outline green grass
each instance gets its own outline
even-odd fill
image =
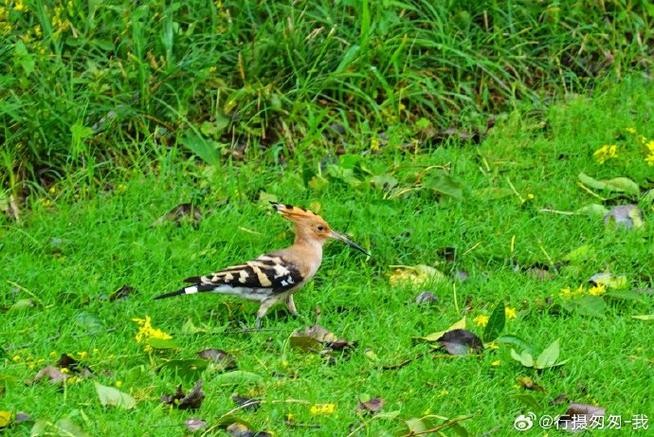
[[[461,424],[472,434],[510,435],[515,416],[528,411],[556,416],[567,407],[550,403],[562,392],[572,401],[596,404],[629,420],[633,414],[654,415],[650,322],[631,319],[632,315],[654,313],[651,293],[627,302],[609,300],[603,317],[556,311],[561,288],[583,285],[591,275],[604,270],[628,277],[629,289],[652,289],[654,282],[652,204],[640,198],[646,224],[642,229],[628,230],[604,226],[601,217],[547,213],[540,209],[571,211],[600,200],[576,185],[580,171],[599,179],[626,176],[637,182],[644,192],[654,184],[653,168],[645,163],[644,147],[625,129],[653,138],[654,93],[650,81],[631,79],[589,97],[570,98],[546,111],[533,111],[529,105],[504,117],[479,147],[452,144],[421,155],[388,150],[376,155],[292,159],[285,167],[262,168],[253,163],[206,166],[180,161],[173,150],[155,162],[156,170],[134,168],[85,193],[69,182],[57,184],[46,196],[34,201],[20,226],[5,221],[0,229],[0,303],[6,310],[21,299],[32,299],[36,307],[4,311],[0,334],[4,354],[0,379],[5,389],[0,398],[0,410],[26,411],[36,418],[53,422],[68,415],[91,435],[181,435],[185,418],[200,417],[212,424],[233,408],[231,393],[260,396],[265,401],[259,411],[234,413],[257,429],[274,431],[278,435],[345,435],[361,423],[354,410],[361,395],[380,396],[386,401],[383,412],[399,411],[397,419],[367,420],[359,435],[407,432],[403,420],[433,414],[449,417],[472,416]],[[179,287],[181,278],[215,269],[290,243],[292,236],[289,226],[266,206],[262,192],[304,207],[319,201],[321,212],[335,229],[346,231],[374,254],[369,260],[339,244],[329,244],[318,277],[295,297],[302,318],[290,318],[282,308],[267,316],[262,332],[241,333],[239,323],[253,324],[256,305],[221,296],[186,296],[175,300],[153,301],[152,296]],[[481,335],[472,319],[491,312],[500,301],[518,310],[518,318],[508,321],[504,332],[522,337],[538,352],[559,337],[564,366],[537,373],[512,361],[508,345],[466,357],[447,357],[412,339],[447,327],[466,315],[469,329]],[[168,359],[192,357],[206,347],[222,348],[235,356],[239,369],[261,375],[260,383],[223,384],[219,371],[201,373],[207,396],[200,410],[193,413],[162,408],[158,398],[181,384],[188,390],[196,378],[155,369]],[[329,363],[319,356],[289,348],[289,337],[294,330],[316,322],[358,346],[352,352]],[[89,353],[83,361],[95,372],[93,378],[60,389],[45,383],[24,385],[42,365],[57,362],[51,355]],[[465,190],[461,200],[418,189],[401,196],[370,183],[371,174],[393,176],[407,189],[437,170],[444,165]],[[390,265],[432,264],[446,273],[453,268],[469,272],[469,280],[457,284],[453,279],[418,286],[389,284]],[[180,349],[149,354],[133,339],[137,329],[131,318],[151,315],[154,325],[173,335]],[[101,408],[92,381],[120,386],[139,401],[133,411]],[[197,230],[189,224],[151,227],[154,221],[177,204],[193,200],[204,216]],[[549,280],[537,280],[516,267],[539,263],[560,266]],[[591,155],[600,145],[617,143],[619,156],[599,166]],[[566,253],[589,244],[588,256],[572,265],[558,265]],[[138,289],[124,301],[108,302],[106,296],[125,283]],[[517,385],[516,377],[530,375],[546,391],[529,393]],[[414,304],[415,295],[426,289],[436,293],[440,302],[427,307]],[[336,404],[334,414],[312,417],[309,406],[322,403]],[[453,267],[437,255],[442,247],[456,247],[459,257]],[[598,192],[609,206],[638,199]],[[290,412],[298,423],[318,424],[320,428],[290,428],[283,421]],[[517,395],[529,394],[541,405],[537,410],[524,404]],[[184,327],[188,321],[213,333],[189,333]],[[11,433],[29,435],[29,425],[16,426]],[[408,359],[414,360],[400,369],[383,369]]]
[[[542,105],[552,97],[587,90],[601,77],[623,78],[623,72],[651,70],[654,9],[648,0],[615,0],[599,2],[457,1],[296,1],[151,1],[136,5],[130,0],[86,1],[1,0],[0,5],[0,150],[0,186],[19,199],[67,177],[71,170],[84,169],[83,183],[92,184],[119,168],[132,165],[147,166],[167,155],[170,147],[179,146],[182,154],[197,153],[207,160],[255,158],[277,163],[296,153],[312,154],[343,147],[356,152],[368,149],[371,142],[385,136],[387,148],[397,148],[415,137],[416,125],[431,123],[431,133],[420,138],[425,149],[438,144],[448,127],[470,132],[484,129],[489,115],[512,110],[518,98]],[[334,127],[346,134],[333,136]]]

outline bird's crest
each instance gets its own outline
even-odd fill
[[[271,204],[274,210],[275,210],[284,217],[288,219],[293,221],[301,219],[315,219],[317,218],[322,220],[322,218],[316,214],[304,208],[295,206],[288,204],[284,204],[270,201]]]

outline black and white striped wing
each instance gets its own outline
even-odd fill
[[[304,280],[297,267],[280,256],[272,255],[263,255],[242,265],[231,266],[208,275],[188,278],[184,281],[193,284],[175,292],[160,296],[159,298],[182,294],[192,294],[200,292],[210,292],[234,295],[248,299],[261,301],[294,288]]]

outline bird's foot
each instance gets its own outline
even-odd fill
[[[240,322],[239,323],[240,330],[244,333],[253,332],[259,331],[261,328],[261,320],[257,319],[254,326],[249,325],[242,321]]]

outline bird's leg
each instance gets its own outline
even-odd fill
[[[267,313],[271,306],[275,304],[278,300],[273,298],[272,299],[268,299],[263,301],[260,306],[257,312],[257,316],[255,324],[255,329],[260,329],[261,327],[261,322],[263,318]]]
[[[285,298],[285,303],[290,313],[294,316],[298,316],[299,314],[296,308],[292,294],[290,294]]]

